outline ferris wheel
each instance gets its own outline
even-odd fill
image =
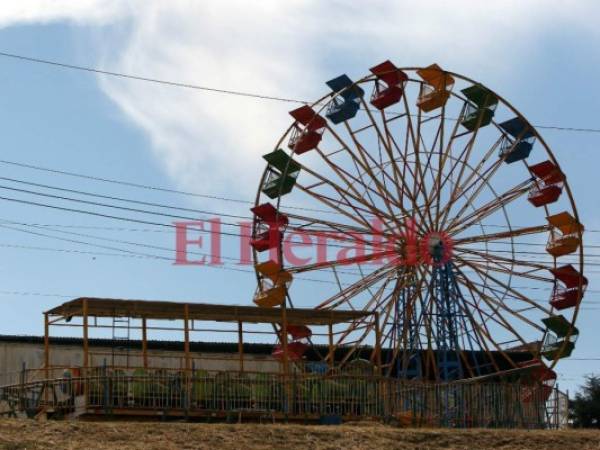
[[[444,381],[516,373],[527,367],[535,367],[538,380],[549,384],[557,377],[551,367],[572,353],[579,331],[574,327],[587,282],[583,274],[582,226],[566,177],[553,153],[534,127],[512,105],[486,86],[433,64],[422,68],[399,68],[388,60],[371,68],[369,74],[355,81],[343,74],[327,82],[327,95],[290,112],[293,122],[271,151],[263,156],[267,163],[255,200],[252,242],[258,286],[253,302],[264,308],[312,307],[323,310],[346,309],[374,312],[336,332],[334,345],[342,366],[364,356],[363,348],[373,345],[374,332],[380,339],[380,368],[383,374],[400,378]],[[309,347],[312,329],[289,324],[287,352],[291,359],[300,359]],[[306,252],[301,258],[287,247]]]

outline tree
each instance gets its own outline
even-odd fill
[[[585,377],[586,380],[580,391],[576,394],[575,399],[570,402],[571,417],[573,420],[573,426],[585,428],[600,428],[600,376],[591,374]]]

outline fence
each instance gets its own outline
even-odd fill
[[[407,426],[535,428],[558,427],[564,422],[558,390],[550,398],[555,407],[550,415],[546,403],[548,391],[542,387],[512,383],[451,383],[437,384],[410,382],[384,377],[337,375],[333,376],[301,375],[286,377],[264,373],[220,372],[213,374],[201,370],[188,372],[159,370],[150,372],[137,368],[133,373],[105,368],[96,368],[86,377],[61,377],[35,381],[23,381],[0,388],[0,401],[8,413],[26,412],[32,416],[42,411],[58,416],[82,414],[192,416],[254,415],[274,418],[316,420],[328,416],[337,416],[352,420],[371,419],[390,421]]]

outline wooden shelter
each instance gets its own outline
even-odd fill
[[[141,319],[141,325],[132,328],[141,330],[143,368],[148,368],[148,354],[147,349],[148,331],[156,328],[148,325],[148,321],[180,321],[184,324],[179,330],[183,332],[185,370],[191,370],[190,339],[190,331],[211,331],[195,329],[194,322],[225,322],[237,324],[237,335],[239,359],[239,371],[244,372],[244,334],[253,332],[244,329],[244,324],[269,324],[273,326],[272,334],[277,336],[283,350],[282,366],[284,375],[289,371],[289,358],[287,346],[288,334],[292,332],[287,328],[314,326],[325,327],[329,344],[328,357],[330,367],[334,367],[334,325],[358,321],[376,313],[357,311],[304,309],[300,308],[287,309],[284,322],[280,309],[274,309],[246,306],[164,301],[133,300],[81,297],[64,303],[45,312],[44,355],[45,367],[50,369],[50,326],[69,326],[82,328],[83,350],[83,370],[90,368],[89,347],[89,329],[107,327],[98,323],[98,319],[104,318],[121,319]],[[381,354],[378,331],[376,337],[372,358],[379,368]],[[174,331],[179,329],[169,328]]]

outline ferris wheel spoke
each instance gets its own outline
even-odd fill
[[[468,163],[464,156],[465,151],[470,154],[471,146],[467,146],[461,155],[455,161],[444,182],[445,183],[453,173],[457,164],[462,164],[456,179],[447,204],[441,212],[441,223],[444,227],[454,205],[465,193],[469,189],[475,184],[478,178],[480,180],[491,170],[500,166],[499,161],[495,161],[490,168],[489,167],[483,175],[479,174],[491,156],[495,154],[503,139],[499,137],[485,154],[477,166],[474,167]],[[471,172],[467,176],[466,180],[462,183],[462,179],[467,166]],[[476,181],[469,186],[473,178],[476,178]]]
[[[480,242],[487,242],[509,238],[547,232],[549,231],[549,226],[547,224],[535,226],[518,228],[509,230],[509,231],[490,234],[485,234],[476,236],[472,236],[456,239],[453,241],[455,246],[459,246],[462,244],[468,244]]]
[[[400,230],[402,225],[396,219],[391,204],[392,201],[404,214],[403,206],[399,205],[398,201],[389,191],[385,185],[381,182],[373,171],[371,165],[372,164],[380,170],[383,177],[387,177],[390,182],[395,186],[395,180],[389,176],[382,165],[381,165],[366,151],[353,132],[348,122],[345,122],[345,127],[350,135],[355,147],[363,162],[362,168],[369,176],[376,188],[380,193],[384,203],[393,221]]]
[[[464,200],[463,205],[451,221],[448,228],[452,227],[456,221],[460,219],[463,214],[467,211],[470,206],[474,204],[476,199],[481,193],[485,187],[490,187],[490,180],[497,172],[501,166],[502,160],[498,160],[480,176],[478,175],[471,185],[461,190],[461,195],[455,198],[453,202],[449,202],[445,209],[449,211],[449,210],[459,199],[464,197],[472,188],[476,187],[472,193]]]
[[[325,300],[315,307],[317,309],[332,309],[337,308],[345,303],[351,305],[350,300],[357,295],[371,287],[389,275],[391,271],[395,270],[396,260],[375,270],[365,277],[349,285],[344,289]]]
[[[398,338],[396,331],[398,319],[396,316],[392,322],[391,320],[392,310],[397,309],[397,303],[402,291],[407,288],[412,281],[410,281],[400,284],[400,278],[398,278],[384,310],[384,318],[382,322],[382,330],[383,332],[382,345],[389,341],[388,348],[392,350],[392,356],[385,365],[388,369],[388,373],[390,372],[396,359],[397,353],[400,347],[400,340]]]
[[[461,259],[461,262],[468,266],[481,276],[486,278],[484,280],[490,280],[498,286],[504,291],[511,294],[514,297],[524,302],[548,315],[552,314],[550,310],[535,302],[500,280],[481,269],[477,265]],[[526,321],[531,325],[543,332],[546,330],[543,327],[530,321],[525,318],[521,319]],[[498,303],[509,312],[514,315],[521,318],[521,314],[509,309],[501,302]]]
[[[325,228],[310,230],[316,233],[321,232],[326,232],[332,229],[341,233],[347,234],[352,233],[360,235],[361,234],[368,235],[374,232],[371,228],[363,227],[359,227],[355,225],[344,224],[327,219],[313,217],[305,215],[300,215],[286,212],[287,217],[292,220],[298,221],[298,223],[292,223],[288,225],[288,229],[296,230],[300,231],[314,225],[321,225]],[[390,234],[386,234],[380,231],[380,234],[384,237],[389,238],[393,238],[394,235]],[[366,245],[367,241],[364,242]]]
[[[394,186],[396,187],[397,199],[398,204],[402,204],[400,186],[400,182],[401,178],[400,171],[396,164],[395,159],[393,156],[392,147],[387,127],[383,110],[381,111],[382,119],[384,125],[385,137],[372,114],[370,109],[366,104],[364,98],[361,98],[361,103],[369,118],[372,125],[376,132],[379,143],[383,145],[389,159],[389,164],[391,165],[393,174]],[[384,172],[383,161],[380,161],[381,170]],[[382,181],[385,183],[385,177]]]
[[[355,155],[348,144],[329,126],[327,128],[331,134],[346,151],[350,156],[354,163],[361,167],[362,171],[359,171],[359,176],[362,180],[362,173],[367,173],[387,208],[390,215],[395,216],[390,206],[390,202],[399,207],[398,201],[381,183],[378,178],[374,175],[371,169],[370,164],[378,165],[376,160],[369,154],[365,151],[356,138],[347,122],[345,122],[345,126],[351,138],[359,156]],[[389,180],[392,184],[394,181],[384,170],[383,175],[388,177]],[[369,185],[363,180],[361,184],[366,188]]]
[[[475,298],[471,289],[467,288],[467,292],[470,294],[473,301],[472,303],[463,297],[462,299],[464,304],[460,306],[468,316],[474,333],[480,348],[487,354],[491,363],[496,371],[500,370],[498,365],[488,345],[488,340],[496,349],[500,349],[500,347],[491,336],[491,334],[487,326],[487,321],[488,319],[496,320],[490,315],[486,321],[483,316],[485,313],[479,306],[479,302]],[[472,313],[471,308],[479,314],[480,324]]]
[[[467,260],[473,264],[484,265],[491,270],[534,280],[545,282],[553,282],[553,279],[536,275],[533,275],[534,272],[542,270],[548,270],[548,266],[534,261],[526,261],[513,258],[509,258],[497,255],[491,255],[487,252],[479,251],[471,249],[459,249],[460,251],[474,255],[481,258],[481,263],[477,261],[465,259],[462,255],[457,256],[462,260]],[[515,266],[520,267],[527,267],[531,269],[526,272],[519,272],[515,270]],[[491,264],[497,267],[496,268],[488,266]],[[504,264],[508,266],[507,268]]]
[[[363,198],[357,191],[356,195],[349,192],[330,180],[327,179],[316,172],[301,165],[302,169],[314,177],[320,180],[320,185],[326,185],[333,189],[340,197],[340,204],[342,198],[344,201],[344,205],[353,209],[358,215],[360,210],[361,211],[372,214],[380,219],[385,218],[389,220],[394,218],[392,215],[384,213],[373,206],[373,202],[370,203]],[[325,195],[305,186],[301,186],[301,189],[311,192],[313,196],[320,196],[331,200],[338,201],[330,198]],[[349,200],[350,197],[356,204]],[[361,216],[362,219],[366,221],[365,217]]]
[[[524,345],[529,343],[515,329],[503,315],[501,310],[511,315],[531,327],[543,333],[545,331],[543,327],[533,322],[519,313],[506,306],[502,301],[487,294],[478,288],[476,284],[472,282],[461,273],[462,284],[473,290],[490,309],[494,313],[489,315],[490,319],[508,331],[513,335]]]
[[[357,344],[352,347],[346,354],[340,363],[343,364],[351,357],[358,347],[370,333],[375,326],[376,322],[373,318],[367,323],[368,318],[364,318],[354,321],[342,335],[337,340],[336,346],[345,345],[349,344],[345,339],[362,326],[363,328],[362,334],[357,338],[353,338],[354,340],[353,344]],[[382,285],[372,297],[369,303],[374,303],[369,309],[365,307],[364,310],[378,310],[383,302],[382,298],[386,288],[392,277],[388,277]]]
[[[440,223],[440,212],[441,194],[443,186],[442,179],[445,166],[452,152],[452,144],[456,138],[460,123],[462,122],[466,108],[466,102],[462,107],[460,112],[455,122],[450,136],[446,145],[444,145],[444,128],[441,129],[441,137],[439,147],[438,167],[436,180],[430,194],[429,203],[436,202],[435,225],[434,229],[439,229]],[[445,107],[443,113],[445,118]]]
[[[380,113],[387,142],[387,146],[389,161],[393,166],[394,177],[396,181],[396,188],[398,195],[398,204],[403,205],[405,193],[407,186],[405,182],[405,174],[400,169],[397,164],[397,159],[394,155],[394,148],[397,149],[397,145],[390,130],[389,125],[390,121],[395,119],[388,119],[383,109]],[[404,165],[404,170],[406,170],[406,162]],[[416,204],[413,200],[412,205]]]
[[[390,134],[390,139],[394,148],[401,156],[403,163],[403,169],[401,177],[402,187],[401,194],[402,192],[402,199],[405,195],[413,206],[413,208],[409,211],[413,212],[412,216],[419,215],[419,222],[425,224],[426,222],[425,216],[422,210],[425,209],[423,205],[418,206],[419,200],[419,193],[409,186],[408,180],[411,178],[414,180],[418,177],[412,167],[413,164],[409,161],[407,156],[408,146],[408,131],[404,148],[407,150],[403,153],[392,134]],[[422,231],[426,231],[422,226]]]
[[[421,130],[422,122],[422,113],[419,107],[416,117],[416,133],[414,130],[412,122],[412,114],[406,96],[403,96],[403,101],[406,113],[407,127],[409,133],[412,141],[415,161],[415,171],[417,176],[414,177],[414,196],[417,200],[421,196],[425,205],[427,205],[428,194],[426,188],[426,170],[422,170],[422,166],[420,160],[420,156],[422,140]],[[431,212],[426,206],[425,211],[429,224],[433,223],[433,218]]]
[[[405,273],[409,282],[402,286],[402,289],[414,284],[414,289],[411,290],[411,296],[407,298],[402,312],[403,316],[402,325],[402,333],[400,337],[397,341],[397,345],[393,350],[388,374],[391,373],[392,367],[402,350],[402,362],[406,368],[411,353],[423,350],[420,333],[421,328],[428,326],[424,322],[426,307],[421,293],[427,277],[422,275],[417,284],[415,270],[407,270]],[[409,342],[409,331],[411,328],[416,336],[410,336],[410,340],[415,339],[417,342]],[[421,302],[420,303],[419,315],[416,314],[417,301]]]
[[[385,247],[388,241],[377,242],[364,239],[362,236],[368,236],[369,232],[364,232],[350,231],[332,226],[326,229],[320,228],[313,229],[307,226],[306,227],[298,226],[288,226],[285,230],[295,232],[308,236],[310,240],[310,244],[313,244],[312,238],[315,237],[316,239],[315,245],[326,247],[326,246],[335,247],[342,249],[357,249],[357,251],[363,251],[367,247],[380,248]],[[353,244],[347,246],[339,244],[331,244],[330,241]],[[382,237],[393,239],[395,238],[382,233]],[[328,251],[324,248],[324,252]]]
[[[501,346],[493,337],[487,325],[487,321],[489,320],[506,330],[522,343],[526,343],[525,340],[519,337],[518,333],[515,333],[511,326],[507,328],[505,323],[499,321],[494,314],[488,313],[480,308],[479,304],[481,297],[474,285],[465,278],[464,280],[458,279],[459,283],[466,288],[470,295],[475,309],[481,319],[481,323],[478,323],[475,319],[474,323],[481,334],[485,338],[483,342],[486,350],[496,370],[501,371],[492,352],[487,343],[488,342],[508,361],[514,366],[517,366],[512,359]],[[492,311],[496,310],[493,307]]]
[[[351,174],[347,170],[332,162],[318,147],[316,151],[325,161],[328,165],[339,177],[343,179],[345,183],[359,198],[363,198],[363,194],[356,189],[356,186],[361,186],[365,191],[364,196],[365,194],[372,205],[376,204],[372,196],[372,195],[376,195],[379,200],[384,201],[380,191],[374,189],[362,179],[362,173],[357,165],[358,178]],[[392,198],[392,203],[401,210],[401,204],[395,202]]]
[[[318,194],[305,187],[299,183],[296,183],[296,187],[314,199],[334,210],[354,222],[369,229],[373,232],[376,232],[371,223],[362,215],[360,213],[355,206],[349,205],[354,212],[354,214],[341,208],[339,205],[339,200],[332,199],[323,195]]]
[[[318,262],[313,264],[302,266],[293,266],[285,268],[287,271],[293,273],[299,273],[340,266],[345,266],[355,264],[360,264],[383,258],[389,256],[397,254],[396,250],[389,250],[387,251],[375,252],[368,255],[361,255],[350,258],[331,260],[332,261]]]
[[[457,217],[446,229],[449,234],[458,234],[471,226],[482,221],[487,217],[498,211],[499,209],[504,208],[512,202],[530,191],[531,185],[531,180],[526,180],[521,183],[508,190],[500,195],[496,195],[494,199],[488,202],[484,205],[478,208],[462,218]]]

